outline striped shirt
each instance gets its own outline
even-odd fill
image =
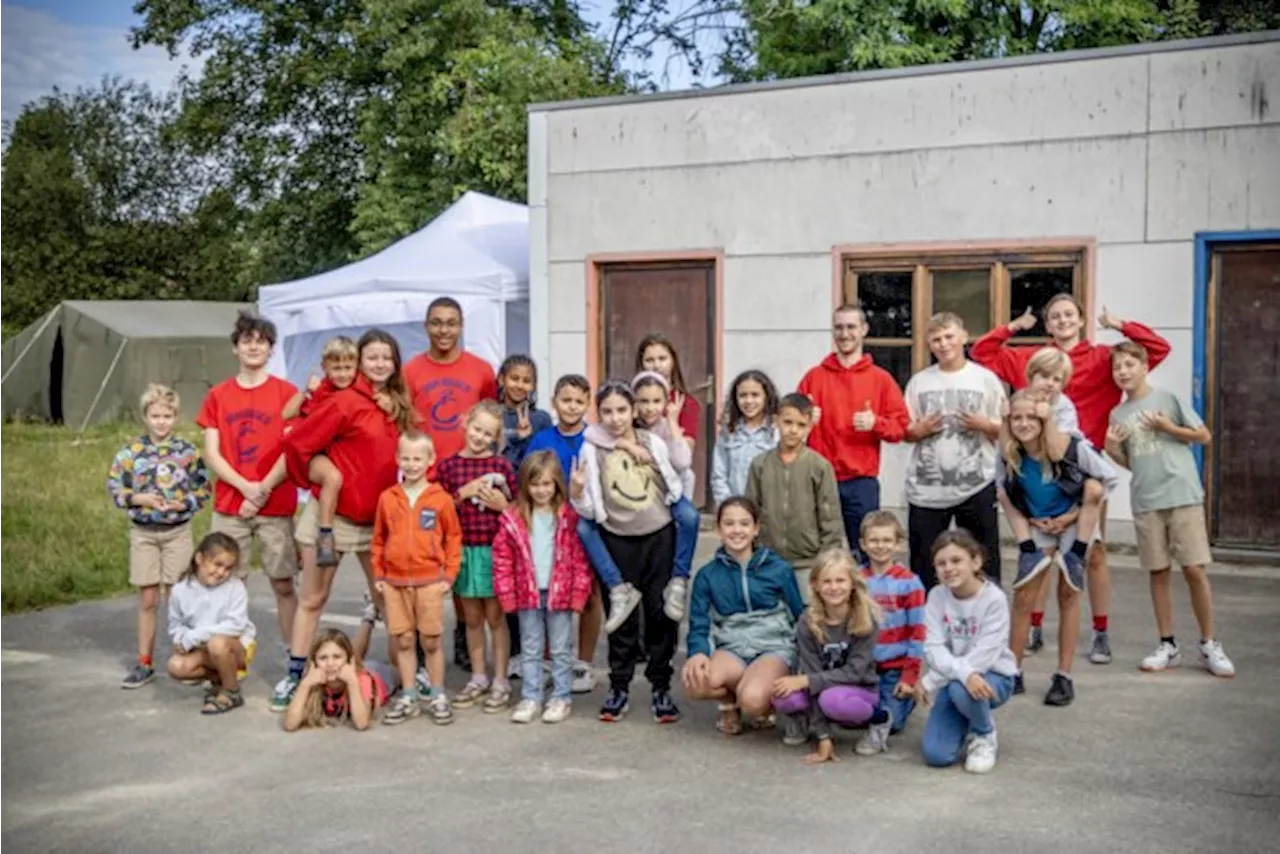
[[[870,592],[882,611],[875,655],[878,671],[902,670],[901,684],[914,685],[919,677],[922,664],[924,639],[926,635],[925,618],[926,593],[918,577],[908,569],[900,565],[894,565],[880,575],[865,567],[861,572]]]
[[[498,474],[504,479],[509,500],[514,500],[517,490],[514,468],[506,458],[496,455],[482,458],[461,456],[456,454],[441,461],[435,471],[439,482],[455,499],[465,546],[491,546],[499,528],[500,513],[486,507],[474,499],[458,500],[458,492],[470,482],[485,474]]]

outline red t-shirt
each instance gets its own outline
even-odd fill
[[[692,439],[696,442],[699,438],[701,423],[701,407],[698,401],[691,395],[686,394],[678,418],[678,422],[686,438]],[[674,400],[676,393],[673,389],[670,400]]]
[[[488,362],[462,350],[457,360],[449,363],[437,362],[425,351],[412,359],[404,366],[403,375],[422,427],[433,438],[437,460],[442,460],[462,450],[465,443],[465,415],[478,401],[498,398],[495,372]]]
[[[243,388],[234,377],[210,389],[196,420],[199,427],[219,430],[219,450],[223,458],[243,477],[254,482],[265,479],[281,454],[286,423],[282,417],[283,408],[298,391],[291,383],[271,375],[263,384],[254,388]],[[273,491],[267,503],[258,513],[262,516],[293,516],[297,505],[297,494],[293,485],[286,480]],[[231,515],[239,513],[243,500],[242,494],[230,484],[220,480],[216,483],[214,508],[217,513]]]

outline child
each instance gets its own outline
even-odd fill
[[[482,401],[470,409],[466,420],[464,450],[438,463],[437,471],[440,484],[454,496],[463,537],[462,563],[455,585],[455,593],[461,600],[472,669],[471,679],[452,701],[456,707],[470,707],[487,694],[483,706],[485,713],[496,713],[507,707],[512,697],[507,668],[510,650],[507,624],[494,593],[492,571],[492,544],[498,530],[501,513],[506,510],[516,489],[514,472],[509,461],[494,451],[503,447],[502,410],[496,402]],[[491,685],[485,671],[485,623],[491,633],[495,676]]]
[[[886,721],[869,726],[867,733],[854,748],[859,755],[872,755],[888,750],[888,736],[901,732],[922,693],[919,684],[925,636],[924,612],[926,592],[919,578],[907,568],[894,562],[894,557],[904,544],[905,536],[898,519],[890,511],[875,511],[864,517],[861,529],[860,545],[869,562],[860,572],[881,613],[875,656],[879,679],[879,704],[888,714]]]
[[[1049,576],[1042,571],[1055,563],[1061,572],[1058,584],[1059,621],[1059,666],[1044,701],[1047,705],[1066,706],[1074,700],[1074,686],[1070,676],[1078,632],[1079,594],[1084,588],[1087,551],[1096,534],[1103,500],[1117,481],[1115,470],[1082,439],[1071,437],[1064,447],[1057,439],[1055,422],[1048,405],[1025,389],[1014,394],[1003,430],[1002,489],[1018,515],[1009,520],[1018,538],[1032,540],[1034,551],[1021,551],[1015,584],[1012,648],[1020,668],[1032,610],[1040,588]],[[1020,669],[1014,693],[1023,693]]]
[[[153,659],[156,633],[156,611],[161,597],[189,567],[193,552],[191,520],[208,497],[208,474],[197,449],[185,439],[172,435],[180,404],[178,394],[164,385],[150,384],[141,397],[141,407],[147,432],[125,445],[114,457],[108,472],[107,487],[117,506],[127,511],[130,519],[130,584],[139,589],[137,622],[138,660],[122,680],[122,689],[136,689],[155,679]]]
[[[778,442],[778,432],[774,423],[778,407],[777,393],[771,380],[761,371],[749,370],[736,377],[729,390],[729,400],[726,406],[723,430],[717,438],[714,452],[711,486],[714,503],[718,506],[730,497],[745,494],[750,465],[757,456],[774,448]]]
[[[574,613],[581,612],[591,594],[593,577],[576,530],[579,517],[569,505],[564,479],[554,452],[543,451],[528,455],[520,468],[516,502],[503,513],[493,548],[494,588],[505,613],[518,614],[521,640],[522,696],[510,719],[516,723],[529,723],[541,713],[543,723],[559,723],[570,715],[574,653],[572,633]],[[550,649],[553,696],[542,711],[543,651]]]
[[[575,374],[559,377],[554,388],[552,407],[556,415],[556,424],[537,432],[528,444],[527,455],[548,449],[555,452],[565,477],[572,469],[583,443],[586,426],[584,416],[589,406],[591,390],[588,378]],[[593,579],[591,596],[579,619],[577,656],[574,665],[572,693],[588,693],[594,690],[596,680],[592,663],[604,615],[599,580]],[[579,519],[579,533],[585,528],[594,529],[594,523]]]
[[[701,431],[701,404],[690,395],[680,365],[678,354],[674,345],[665,335],[652,333],[643,338],[638,347],[634,370],[638,373],[649,371],[657,373],[664,378],[669,389],[670,412],[691,452],[696,447]]]
[[[779,678],[774,685],[775,708],[797,719],[806,715],[809,733],[818,740],[817,749],[803,759],[809,765],[834,760],[834,749],[830,724],[883,726],[889,722],[888,711],[879,705],[875,656],[878,610],[860,574],[852,552],[841,547],[824,552],[818,558],[810,577],[812,602],[798,625],[799,674]]]
[[[497,375],[498,399],[503,408],[504,441],[502,454],[511,464],[514,470],[519,468],[534,435],[552,426],[551,417],[544,411],[536,408],[537,370],[532,358],[518,354],[508,356],[501,365]]]
[[[798,575],[798,586],[803,591],[809,589],[807,574],[818,553],[844,544],[844,527],[834,470],[827,460],[805,444],[812,425],[813,405],[806,396],[792,392],[781,399],[778,412],[779,442],[776,448],[755,458],[749,468],[746,496],[761,509],[761,544],[770,548],[794,567]]]
[[[921,683],[934,702],[921,740],[925,763],[935,767],[950,767],[966,750],[965,771],[985,774],[995,767],[998,744],[992,711],[1010,698],[1017,666],[1008,644],[1010,625],[1008,602],[1003,590],[983,573],[983,550],[970,533],[961,529],[944,532],[933,545],[932,556],[939,583],[927,596],[925,656],[929,668]]]
[[[205,536],[195,551],[189,568],[174,586],[169,599],[168,630],[174,646],[167,668],[170,677],[181,681],[208,680],[211,684],[205,695],[202,714],[215,716],[245,705],[238,681],[251,662],[255,646],[256,630],[248,615],[248,593],[243,581],[235,576],[241,553],[235,540],[227,534],[212,532]]]
[[[665,443],[646,431],[635,429],[635,398],[628,383],[609,380],[595,394],[600,423],[613,439],[643,445],[652,462],[640,465],[628,452],[592,446],[580,455],[572,470],[570,495],[575,511],[596,523],[604,552],[616,563],[620,574],[610,593],[611,609],[628,608],[625,620],[617,621],[615,609],[608,619],[617,626],[609,638],[610,690],[600,711],[601,721],[620,721],[629,708],[629,688],[640,650],[640,615],[634,612],[637,593],[644,606],[644,642],[648,655],[645,674],[652,686],[651,711],[659,724],[679,720],[679,711],[670,696],[671,660],[677,639],[677,625],[664,613],[663,592],[670,580],[674,561],[675,533],[670,506],[682,498],[681,482],[668,461]]]
[[[442,643],[445,615],[445,603],[462,561],[462,530],[449,492],[426,478],[435,460],[434,445],[427,435],[415,431],[401,434],[396,458],[403,478],[400,483],[385,490],[379,497],[371,543],[371,564],[376,589],[383,597],[387,632],[397,643],[396,661],[401,689],[384,716],[383,723],[394,726],[418,715],[421,709],[415,684],[417,664],[415,639],[420,639],[429,677],[429,710],[434,724],[449,724],[454,716],[444,689],[445,659]]]
[[[761,721],[770,715],[775,683],[791,671],[796,662],[795,624],[804,607],[793,569],[773,551],[755,544],[759,531],[759,511],[750,500],[734,496],[719,506],[716,522],[722,543],[713,560],[700,569],[695,578],[690,605],[687,658],[681,677],[690,698],[720,700],[720,717],[716,728],[727,736],[742,733],[742,713]]]
[[[367,729],[376,710],[385,704],[397,683],[394,670],[377,662],[363,663],[363,650],[355,647],[344,632],[331,628],[319,631],[309,654],[307,669],[285,712],[283,726],[286,732],[347,722],[359,732]]]
[[[335,392],[350,387],[357,376],[357,349],[355,341],[345,336],[338,336],[326,342],[322,354],[323,381],[312,377],[305,392],[297,392],[285,405],[282,416],[286,421],[308,416],[313,409]],[[308,464],[309,481],[318,487],[319,532],[316,543],[318,567],[336,566],[338,561],[333,534],[335,508],[342,486],[342,475],[325,454],[317,454]]]
[[[1209,444],[1213,435],[1194,410],[1174,394],[1148,384],[1148,352],[1139,344],[1125,341],[1111,349],[1115,383],[1126,393],[1126,400],[1112,412],[1106,445],[1114,460],[1132,471],[1130,495],[1141,566],[1150,572],[1150,590],[1161,644],[1141,662],[1142,671],[1158,672],[1180,664],[1180,651],[1174,636],[1170,585],[1172,560],[1178,560],[1186,580],[1200,632],[1199,650],[1202,662],[1214,676],[1233,677],[1236,669],[1215,636],[1211,586],[1204,567],[1212,560],[1203,508],[1204,492],[1190,444]]]
[[[701,522],[700,515],[690,499],[695,487],[691,447],[684,441],[676,410],[668,401],[668,385],[664,377],[656,372],[644,371],[634,378],[630,387],[635,398],[635,426],[664,441],[670,464],[680,479],[682,496],[671,505],[670,511],[675,523],[675,555],[672,577],[664,592],[664,612],[676,623],[684,617],[688,581]],[[641,467],[652,462],[650,455],[638,442],[613,437],[602,425],[592,425],[586,429],[585,438],[591,445],[606,450],[620,449],[626,451]],[[593,563],[604,584],[612,590],[621,580],[616,567],[589,531],[587,540],[593,540],[588,552],[597,554]],[[621,622],[611,614],[609,625],[615,628]]]

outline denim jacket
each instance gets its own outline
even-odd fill
[[[767,423],[751,430],[744,423],[731,432],[720,432],[715,446],[711,482],[712,497],[717,506],[729,497],[745,495],[750,465],[755,457],[774,448],[778,442],[778,432],[772,424]]]

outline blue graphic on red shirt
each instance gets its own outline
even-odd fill
[[[421,387],[421,396],[431,402],[427,414],[428,432],[453,432],[459,430],[469,402],[475,400],[477,396],[475,389],[471,384],[454,378],[439,378],[430,381]]]
[[[226,420],[227,424],[234,429],[235,440],[236,464],[237,471],[243,469],[240,467],[256,464],[260,451],[258,432],[272,424],[273,418],[269,412],[248,408],[228,413]]]

